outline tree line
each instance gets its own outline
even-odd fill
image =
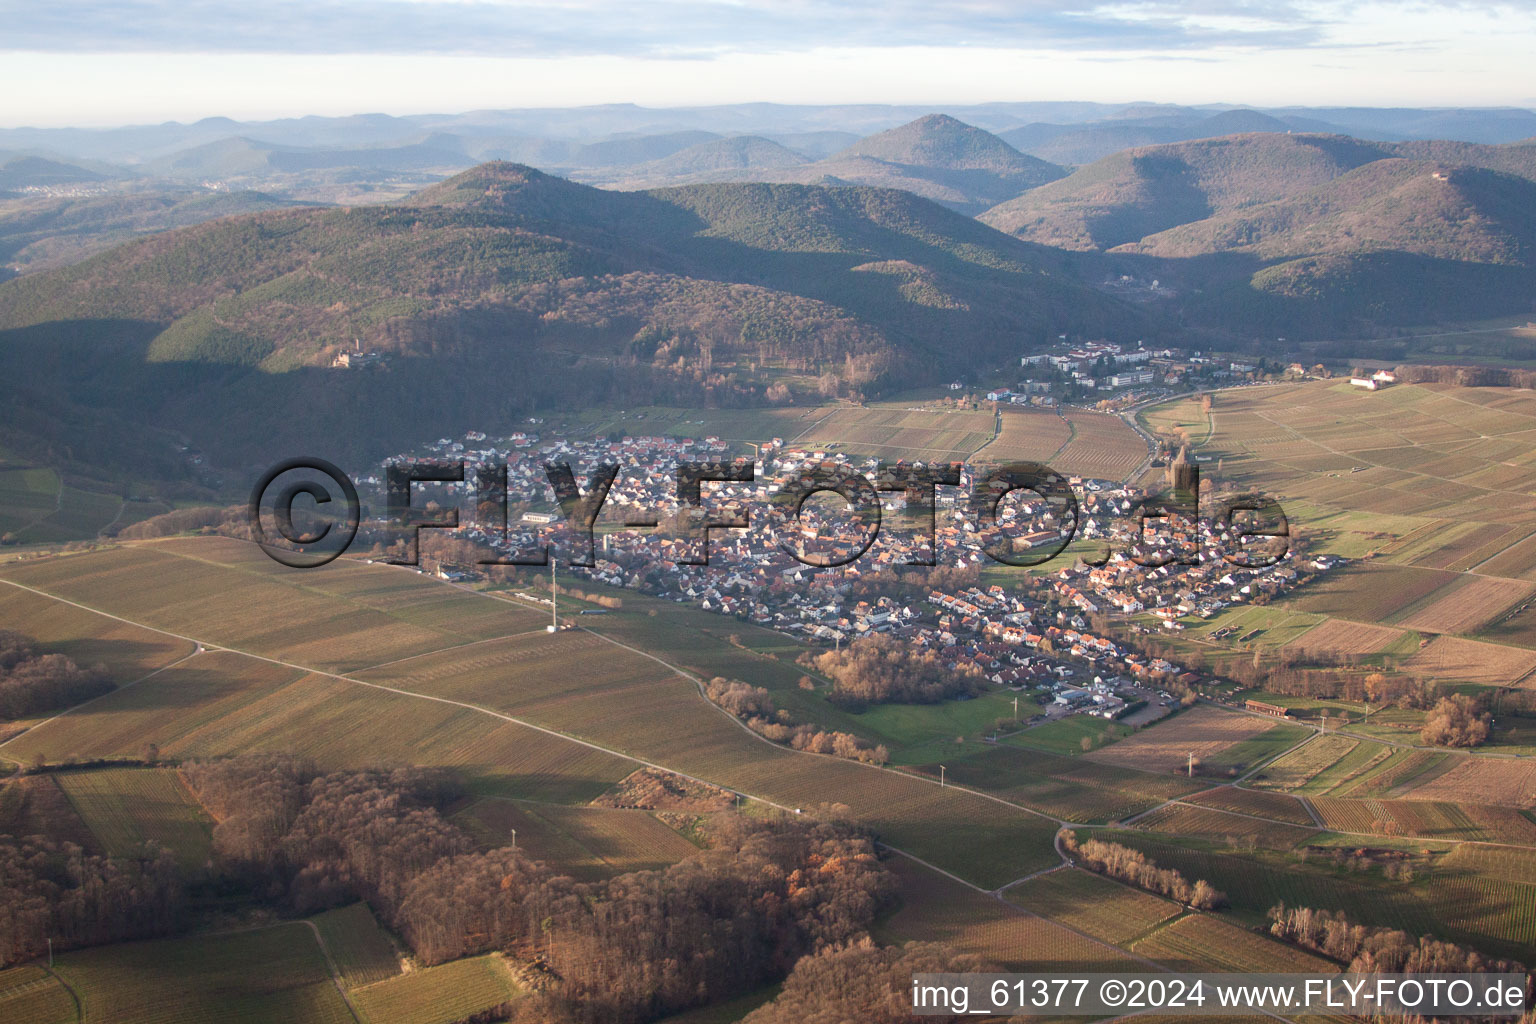
[[[1119,844],[1093,839],[1079,843],[1075,831],[1066,831],[1062,838],[1062,846],[1088,869],[1170,898],[1195,909],[1206,910],[1218,909],[1226,904],[1226,896],[1205,880],[1197,880],[1192,884],[1177,870],[1159,867],[1141,852]]]
[[[141,856],[113,858],[86,853],[80,846],[40,836],[18,837],[0,834],[0,967],[36,958],[51,948],[59,950],[166,934],[183,926],[187,892],[172,854],[148,847]]]
[[[1288,908],[1282,903],[1269,910],[1270,934],[1344,964],[1350,973],[1524,973],[1524,966],[1514,961],[1486,957],[1475,950],[1428,936],[1414,937],[1400,930],[1351,923],[1343,912],[1301,907]]]
[[[101,667],[83,668],[61,653],[40,653],[32,638],[14,631],[0,630],[0,719],[14,719],[69,706],[110,691],[116,687]]]
[[[717,676],[705,684],[705,696],[760,735],[773,742],[788,745],[797,750],[833,755],[874,764],[885,764],[889,759],[889,750],[883,745],[875,745],[851,733],[821,730],[810,724],[796,723],[788,711],[776,707],[767,689]]]

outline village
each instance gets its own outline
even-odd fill
[[[996,524],[985,530],[966,500],[977,467],[963,465],[958,487],[936,486],[931,518],[913,493],[880,492],[881,528],[853,514],[835,494],[828,506],[807,501],[798,516],[772,502],[784,485],[817,466],[873,473],[880,460],[852,456],[831,445],[809,448],[774,438],[758,446],[752,482],[713,482],[703,485],[703,509],[712,522],[745,522],[745,528],[707,530],[707,542],[678,528],[677,467],[680,462],[730,462],[734,449],[718,438],[623,437],[577,440],[530,431],[493,439],[475,430],[461,440],[444,438],[396,462],[456,460],[507,465],[508,504],[515,512],[506,535],[480,522],[462,527],[462,537],[503,557],[548,548],[561,564],[583,560],[546,476],[546,463],[568,462],[580,478],[602,464],[619,466],[595,529],[592,565],[568,570],[580,579],[641,592],[788,634],[817,649],[835,648],[881,634],[938,654],[945,666],[974,665],[990,685],[1026,695],[1041,706],[1037,719],[1083,714],[1142,723],[1166,713],[1179,694],[1215,680],[1143,651],[1138,637],[1183,631],[1186,616],[1209,618],[1230,605],[1270,599],[1342,561],[1290,551],[1277,561],[1246,566],[1222,555],[1243,546],[1233,527],[1204,519],[1138,517],[1147,494],[1117,481],[1067,477],[1077,501],[1077,520],[1067,521],[1030,491],[1016,491],[999,506]],[[1016,552],[1054,558],[1047,570],[997,564],[982,549],[1001,535]],[[486,578],[490,566],[425,560],[420,569],[465,584]],[[457,503],[449,485],[417,485],[412,505]],[[923,462],[897,463],[921,471]]]

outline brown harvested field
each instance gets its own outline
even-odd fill
[[[1182,905],[1078,868],[1053,871],[1006,890],[1005,898],[1016,905],[1109,942],[1124,946],[1182,912]]]
[[[83,666],[101,665],[118,684],[134,680],[191,653],[194,649],[191,643],[112,619],[58,600],[0,582],[0,628],[16,631],[32,638],[48,652],[63,654]]]
[[[1479,804],[1400,799],[1385,800],[1313,797],[1309,800],[1329,829],[1342,832],[1383,834],[1424,838],[1466,840],[1536,846],[1536,823],[1516,809]]]
[[[250,558],[271,562],[253,546],[193,538],[165,545],[95,552],[71,559],[69,572],[45,560],[2,568],[72,594],[84,587],[100,608],[207,640],[286,658],[312,655],[322,667],[353,662],[368,686],[285,668],[278,678],[237,665],[227,667],[244,678],[221,690],[221,672],[183,680],[174,699],[161,684],[180,669],[205,664],[206,654],[87,708],[94,716],[71,715],[14,739],[2,753],[25,761],[39,753],[56,760],[106,741],[97,725],[118,699],[137,712],[132,756],[150,739],[175,756],[206,756],[235,750],[290,751],[313,757],[323,766],[372,763],[384,757],[416,764],[458,766],[480,793],[562,802],[590,801],[636,767],[620,758],[493,717],[507,714],[792,808],[840,802],[892,843],[993,888],[1055,862],[1053,820],[899,773],[776,746],[754,735],[704,700],[696,684],[655,661],[582,630],[549,636],[535,614],[410,573],[376,567],[348,567],[316,573],[271,572]],[[537,628],[486,643],[435,624],[408,626],[400,620],[430,606],[433,621],[457,622],[456,605],[475,629],[516,630],[532,614]],[[314,625],[285,622],[275,630],[265,628],[269,604],[319,615]],[[178,601],[163,580],[174,573],[190,583],[196,597]],[[348,600],[326,595],[352,582],[376,593]],[[640,643],[667,656],[678,639],[669,629],[670,641]],[[400,647],[420,642],[426,632],[426,656]],[[331,648],[310,647],[330,634]],[[114,729],[113,746],[130,738]]]
[[[1302,610],[1367,622],[1384,622],[1456,580],[1456,574],[1438,569],[1423,569],[1409,565],[1392,565],[1385,562],[1354,562],[1297,591],[1297,604]]]
[[[1339,969],[1328,961],[1207,914],[1180,918],[1132,946],[1134,951],[1177,970],[1199,971],[1334,973]]]
[[[1012,408],[1004,408],[1000,410],[1001,428],[999,436],[978,453],[978,458],[991,463],[1014,461],[1049,462],[1072,437],[1072,428],[1068,421],[1052,411]]]
[[[1536,534],[1507,547],[1476,567],[1479,571],[1502,577],[1536,578]]]
[[[887,862],[898,883],[899,908],[879,929],[879,938],[899,943],[911,941],[942,942],[960,952],[981,956],[1003,970],[1042,972],[1098,970],[1107,971],[1135,969],[1135,962],[1121,951],[994,898],[991,894],[979,892],[896,855]]]
[[[1314,821],[1300,800],[1289,795],[1228,786],[1223,786],[1185,798],[1185,802],[1306,826],[1312,825]]]
[[[1119,416],[1097,413],[1074,412],[1067,415],[1074,434],[1064,449],[1050,461],[1051,467],[1064,474],[1103,479],[1120,480],[1132,472],[1145,460],[1147,453],[1146,443]]]
[[[1526,679],[1536,668],[1536,651],[1478,642],[1450,636],[1438,636],[1404,662],[1404,667],[1412,673],[1439,680],[1495,685],[1536,685],[1536,680]]]
[[[461,593],[408,570],[341,559],[298,580],[253,544],[222,538],[181,538],[66,557],[0,566],[0,576],[165,631],[215,642],[221,646],[334,671],[347,671],[470,642],[542,629],[542,617],[528,609],[493,600],[466,601]]]
[[[1174,803],[1167,805],[1136,821],[1134,827],[1155,832],[1237,843],[1248,839],[1261,847],[1286,851],[1316,834],[1316,828],[1274,822],[1211,808]]]
[[[835,443],[856,451],[894,458],[904,452],[926,459],[963,459],[993,438],[994,418],[990,411],[933,410],[890,408],[846,407],[835,409],[819,423],[796,439],[796,444],[807,447]]]
[[[1285,646],[1308,653],[1371,654],[1386,649],[1404,636],[1404,631],[1383,626],[1351,622],[1339,619],[1328,619],[1306,632]]]
[[[1406,799],[1463,802],[1521,808],[1536,808],[1536,759],[1520,759],[1465,756],[1452,768],[1436,775],[1421,785],[1410,788],[1401,795]]]
[[[1128,738],[1087,755],[1089,759],[1144,771],[1163,772],[1183,769],[1191,752],[1197,760],[1206,760],[1240,742],[1266,732],[1278,724],[1273,720],[1200,706],[1191,709],[1167,721],[1143,730]]]
[[[1474,631],[1532,592],[1533,586],[1528,582],[1490,577],[1474,577],[1464,576],[1458,583],[1445,589],[1397,620],[1398,625],[1417,630],[1440,633],[1465,633]]]

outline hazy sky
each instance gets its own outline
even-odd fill
[[[1278,105],[1536,105],[1536,4],[1467,0],[1146,0],[1077,4],[1032,0],[962,0],[924,5],[901,0],[585,0],[564,4],[498,0],[255,0],[0,0],[0,125],[143,123],[223,115],[241,118],[369,112],[405,113],[626,102],[662,107],[750,101],[951,103],[1065,99]]]

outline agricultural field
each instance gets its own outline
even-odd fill
[[[697,847],[647,811],[596,807],[576,807],[492,798],[478,800],[454,818],[488,848],[512,845],[514,831],[517,848],[533,859],[546,861],[562,872],[582,880],[598,880],[629,872],[664,868],[698,852]]]
[[[887,942],[927,941],[942,942],[963,953],[977,955],[1004,970],[1041,972],[1134,969],[1135,962],[1120,950],[1046,919],[924,870],[897,855],[887,863],[898,880],[899,908],[877,928],[878,937]]]
[[[993,439],[995,418],[990,411],[932,410],[876,407],[835,407],[824,418],[795,438],[797,444],[806,447],[824,446],[832,442],[852,453],[895,459],[901,457],[945,461],[962,461]]]
[[[1303,794],[1326,793],[1350,783],[1386,762],[1393,754],[1392,748],[1367,740],[1358,740],[1348,736],[1324,734],[1265,766],[1251,781],[1255,787]]]
[[[1063,450],[1048,462],[1052,468],[1065,475],[1078,475],[1097,479],[1122,480],[1135,471],[1147,458],[1147,443],[1117,415],[1075,411],[1065,414],[1072,427],[1072,437]]]
[[[225,652],[200,655],[127,689],[113,692],[84,708],[54,719],[0,747],[0,754],[27,765],[40,756],[55,763],[69,758],[138,757],[151,742],[166,756],[180,758],[210,757],[244,751],[291,752],[310,756],[324,770],[375,763],[382,757],[453,768],[463,773],[473,789],[551,800],[591,800],[633,769],[632,762],[466,708],[412,698]]]
[[[1184,798],[1186,802],[1242,814],[1247,814],[1297,825],[1310,826],[1315,823],[1302,802],[1286,795],[1231,786],[1222,786]]]
[[[1034,913],[1121,947],[1127,946],[1183,911],[1179,904],[1081,869],[1069,868],[1048,873],[1004,891],[1009,901]]]
[[[221,672],[236,655],[215,651],[89,706],[90,716],[67,715],[0,748],[10,758],[85,756],[89,748],[125,746],[135,756],[149,740],[174,756],[206,756],[234,750],[289,751],[312,756],[321,766],[372,763],[381,757],[461,768],[478,792],[561,802],[586,802],[633,769],[633,762],[498,718],[509,715],[793,809],[839,803],[887,840],[984,885],[996,886],[1053,863],[1054,822],[1019,808],[845,760],[790,751],[757,738],[703,699],[696,682],[590,631],[546,635],[535,613],[394,569],[338,563],[339,571],[306,574],[302,586],[250,545],[213,538],[181,540],[7,568],[3,572],[74,595],[84,591],[105,610],[287,662],[313,654],[322,666],[362,664],[353,681],[260,662]],[[162,579],[178,572],[196,599],[177,599]],[[165,687],[181,683],[183,693],[174,715],[166,716]],[[112,717],[109,734],[88,724],[122,706],[137,713]],[[698,658],[699,638],[678,633],[671,642]],[[264,624],[272,604],[284,609],[278,628]],[[308,613],[319,625],[290,625]],[[186,668],[202,673],[195,683],[182,674]],[[404,648],[425,645],[425,655]]]
[[[1138,413],[1137,418],[1143,428],[1155,434],[1180,435],[1188,436],[1192,444],[1204,443],[1213,430],[1213,423],[1195,396],[1185,396],[1172,401],[1152,406]]]
[[[1310,655],[1322,653],[1345,654],[1376,654],[1400,644],[1408,635],[1404,631],[1382,626],[1350,622],[1340,619],[1326,619],[1288,643],[1288,647]]]
[[[33,638],[39,647],[68,657],[83,667],[100,666],[120,686],[161,668],[192,653],[195,647],[191,642],[126,623],[0,582],[0,620],[6,628]]]
[[[10,1024],[72,1024],[79,1019],[74,997],[58,979],[40,967],[24,966],[0,971],[0,1019]]]
[[[1329,829],[1342,832],[1393,835],[1426,838],[1536,845],[1536,823],[1513,808],[1459,802],[1455,803],[1400,799],[1351,799],[1318,796],[1308,799]]]
[[[1230,846],[1250,845],[1279,850],[1289,849],[1313,837],[1317,829],[1265,820],[1215,809],[1178,803],[1172,803],[1136,820],[1135,827],[1153,832],[1190,837],[1217,839]]]
[[[313,932],[304,922],[291,922],[257,930],[104,946],[66,953],[57,957],[57,973],[80,999],[85,1020],[102,1024],[247,1024],[267,1024],[278,1020],[323,1024],[348,1024],[354,1019],[336,986]]]
[[[66,484],[58,494],[58,508],[16,533],[16,540],[25,544],[58,543],[96,538],[101,531],[116,520],[124,504],[120,496],[78,489]]]
[[[1068,420],[1054,411],[1004,407],[999,410],[1001,428],[998,437],[979,452],[977,458],[988,463],[1004,463],[1014,461],[1051,462],[1073,437],[1073,428]]]
[[[211,831],[212,823],[174,769],[138,768],[116,768],[85,771],[65,771],[54,775],[55,780],[106,853],[117,856],[136,856],[147,842],[153,842],[173,853],[181,864],[194,868],[204,865],[211,857]]]
[[[1201,788],[1200,782],[1169,774],[1157,774],[1099,762],[1085,757],[1066,757],[1005,743],[989,746],[972,755],[945,761],[949,781],[995,793],[1065,820],[1084,823],[1114,821]],[[933,779],[939,776],[937,764],[920,768]]]
[[[1229,630],[1233,632],[1225,635],[1229,646],[1274,648],[1289,645],[1305,637],[1325,619],[1321,616],[1272,605],[1257,606],[1235,605],[1220,612],[1208,620],[1200,620],[1190,631],[1191,635],[1209,637],[1218,630]]]
[[[324,912],[309,919],[318,930],[323,944],[337,968],[343,984],[349,988],[356,988],[393,977],[400,973],[400,959],[395,947],[376,919],[367,903],[356,903],[349,906]]]
[[[1437,751],[1395,749],[1388,758],[1350,783],[1339,787],[1333,795],[1361,798],[1373,796],[1398,796],[1404,790],[1419,782],[1427,780],[1452,766],[1454,755]]]
[[[1536,652],[1448,636],[1437,636],[1404,663],[1405,669],[1425,677],[1452,682],[1465,682],[1486,685],[1530,685],[1534,682],[1528,678],[1536,671]]]
[[[1464,575],[1461,579],[1437,590],[1430,600],[1423,602],[1395,620],[1396,624],[1408,628],[1430,633],[1472,633],[1507,609],[1528,597],[1534,588],[1531,583],[1490,577],[1475,577]]]
[[[1536,578],[1536,536],[1524,536],[1524,538],[1505,547],[1485,561],[1473,567],[1480,571],[1495,576],[1531,580]]]
[[[1188,879],[1204,879],[1226,894],[1232,916],[1246,924],[1261,925],[1269,909],[1279,903],[1342,910],[1354,921],[1404,930],[1416,935],[1438,932],[1438,919],[1423,899],[1421,886],[1383,885],[1379,876],[1338,873],[1319,861],[1302,862],[1299,851],[1223,850],[1211,842],[1179,839],[1150,833],[1117,831],[1103,837],[1141,851],[1161,867],[1177,869]]]
[[[1121,767],[1156,773],[1170,773],[1186,769],[1190,754],[1208,770],[1233,763],[1228,752],[1244,742],[1279,728],[1275,721],[1256,716],[1229,712],[1205,706],[1198,706],[1109,747],[1084,755],[1089,759]]]
[[[1297,973],[1334,973],[1339,969],[1331,962],[1211,915],[1206,914],[1182,918],[1162,927],[1133,946],[1134,951],[1180,971],[1213,971]]]
[[[1453,766],[1397,793],[1408,799],[1490,804],[1525,809],[1536,807],[1536,759],[1513,759],[1476,756],[1453,757]]]
[[[1396,616],[1453,583],[1457,577],[1453,573],[1374,561],[1350,565],[1347,570],[1330,574],[1321,581],[1297,591],[1296,606],[1310,612],[1379,624],[1395,621]]]
[[[8,468],[0,470],[0,534],[17,534],[53,513],[59,500],[61,481],[51,468]]]
[[[452,1024],[474,1014],[516,999],[521,994],[501,956],[493,953],[420,969],[353,990],[351,998],[365,1024]]]
[[[1346,736],[1334,735],[1323,735],[1291,751],[1267,765],[1249,783],[1257,788],[1277,790],[1283,792],[1293,792],[1305,786],[1323,771],[1342,759],[1361,745],[1361,741]]]
[[[342,559],[300,581],[253,545],[221,538],[171,540],[4,567],[4,578],[159,629],[247,652],[331,671],[344,672],[425,652],[543,628],[537,612],[505,602],[466,603],[453,592],[409,570]]]

